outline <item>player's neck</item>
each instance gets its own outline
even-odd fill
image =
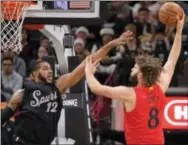
[[[137,87],[143,87],[142,83],[140,81],[137,83]]]
[[[42,81],[36,77],[34,77],[32,78],[34,82],[39,83]]]

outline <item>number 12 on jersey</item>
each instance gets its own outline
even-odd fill
[[[149,114],[148,126],[150,129],[154,129],[158,127],[159,123],[158,113],[158,109],[155,107],[154,107],[150,109]]]
[[[47,108],[46,112],[57,112],[57,106],[58,106],[57,102],[50,102],[47,104]]]

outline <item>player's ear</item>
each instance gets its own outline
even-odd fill
[[[143,73],[139,72],[137,77],[139,78],[137,79],[141,79],[142,78],[142,74]]]
[[[39,80],[37,79],[38,77],[38,72],[34,71],[36,72],[32,72],[31,75],[32,79],[35,81]]]

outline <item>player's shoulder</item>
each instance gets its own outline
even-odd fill
[[[118,86],[125,90],[134,90],[134,87],[124,86]]]
[[[27,91],[30,90],[34,90],[42,88],[44,84],[35,82],[36,81],[31,80],[29,81],[25,81],[23,84],[23,89],[26,89]]]
[[[120,87],[122,98],[124,99],[121,101],[126,102],[124,101],[129,102],[133,102],[131,101],[135,100],[136,96],[136,93],[134,87],[120,86],[119,89]]]
[[[160,83],[156,83],[155,87],[157,88],[155,89],[162,91],[160,92],[164,92],[164,89]]]

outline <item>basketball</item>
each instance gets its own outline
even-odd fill
[[[176,25],[177,21],[177,20],[176,16],[179,15],[181,19],[183,15],[183,13],[182,8],[177,4],[173,2],[168,2],[164,4],[163,4],[159,10],[159,20],[163,23],[170,26]]]

